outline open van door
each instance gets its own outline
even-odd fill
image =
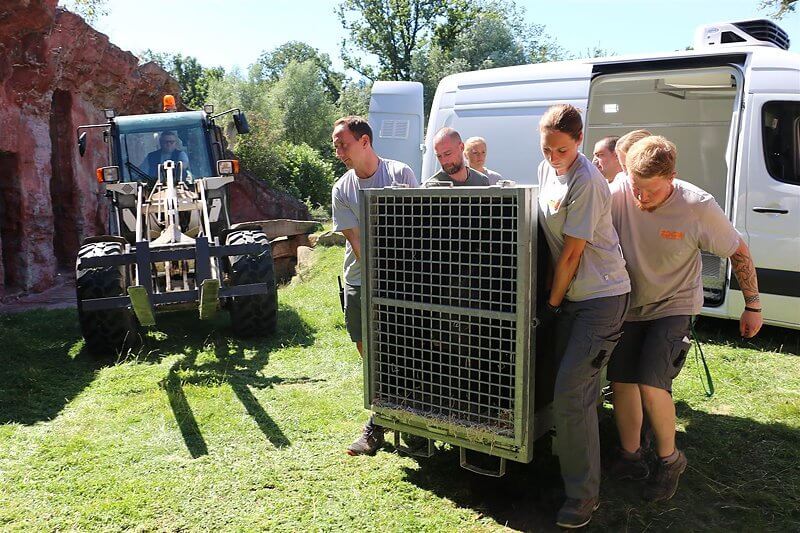
[[[751,94],[745,108],[749,110],[746,137],[750,140],[747,149],[747,163],[744,174],[746,181],[746,199],[739,220],[744,219],[747,239],[756,268],[765,322],[772,324],[800,329],[800,307],[797,302],[800,297],[800,93],[772,94]],[[738,307],[730,311],[741,312],[744,300],[739,294],[734,300]],[[736,279],[731,276],[731,290],[738,290]]]
[[[373,147],[380,157],[396,160],[405,163],[413,170],[417,180],[421,182],[422,156],[424,148],[423,139],[423,121],[424,117],[423,86],[418,82],[386,81],[376,81],[373,85],[371,94],[368,119],[373,132]]]

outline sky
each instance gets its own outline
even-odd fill
[[[237,67],[244,70],[262,54],[290,40],[303,41],[330,55],[336,68],[343,68],[339,56],[340,44],[345,34],[334,11],[340,0],[136,0],[107,0],[109,15],[102,17],[93,25],[119,47],[136,53],[149,48],[155,51],[194,56],[205,67],[222,66],[227,70]],[[562,0],[547,2],[536,0],[517,0],[517,5],[526,8],[527,21],[544,25],[547,32],[567,51],[584,55],[596,45],[617,55],[677,50],[692,45],[695,27],[709,23],[767,17],[767,12],[758,10],[759,0]],[[800,12],[794,12],[777,23],[789,33],[793,51],[800,51]]]

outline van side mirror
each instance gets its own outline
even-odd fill
[[[236,128],[238,134],[246,134],[250,132],[250,128],[248,122],[244,113],[240,111],[240,112],[234,114],[233,116],[234,124]]]
[[[83,157],[85,153],[86,149],[86,144],[87,132],[83,132],[79,135],[78,140],[78,148],[80,156]]]

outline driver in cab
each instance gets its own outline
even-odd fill
[[[189,158],[185,151],[179,149],[178,144],[179,140],[177,132],[168,130],[160,133],[159,138],[160,149],[149,153],[142,164],[142,166],[151,177],[158,177],[158,166],[168,160],[175,161],[176,168],[181,161],[183,167],[183,174],[186,175],[189,167]]]

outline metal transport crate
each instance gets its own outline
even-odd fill
[[[506,459],[529,463],[534,440],[552,427],[535,416],[535,328],[537,223],[537,186],[495,186],[491,187],[453,187],[367,189],[361,192],[362,310],[365,375],[365,406],[375,412],[376,424],[459,446],[462,450],[462,466],[466,466],[466,449]]]

